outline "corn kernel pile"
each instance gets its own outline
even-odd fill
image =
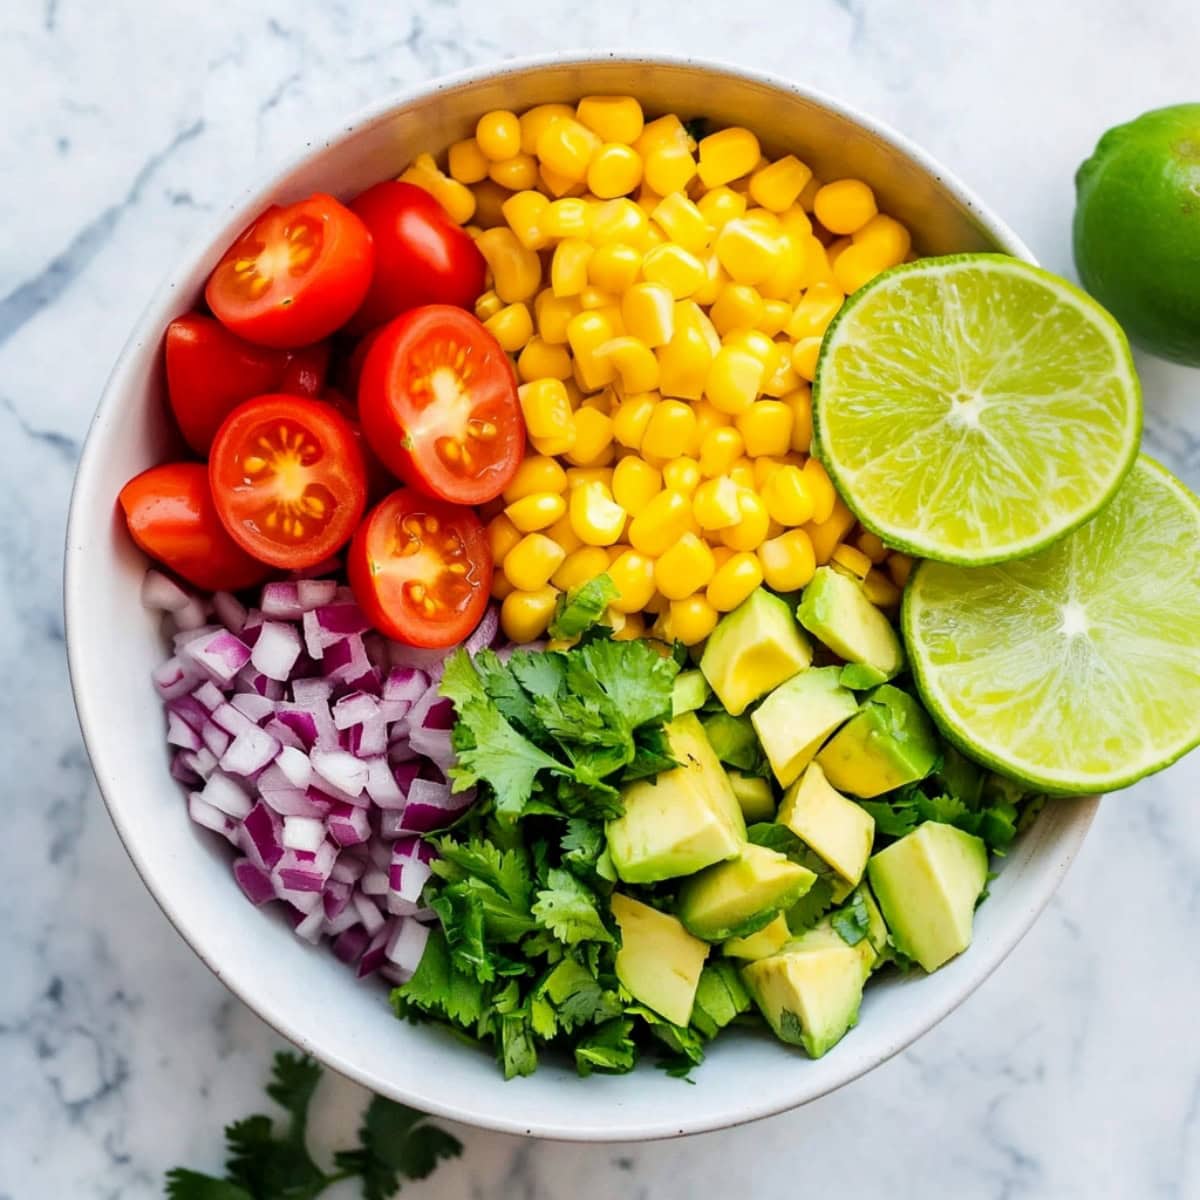
[[[855,178],[823,183],[793,154],[769,161],[751,130],[733,127],[695,139],[675,114],[648,121],[633,97],[591,96],[576,105],[544,104],[523,113],[491,111],[479,119],[474,136],[449,147],[446,170],[424,154],[400,177],[426,189],[472,234],[490,269],[490,288],[478,300],[475,313],[514,359],[531,450],[501,501],[486,512],[503,630],[515,642],[540,638],[551,620],[558,594],[607,571],[621,593],[609,612],[621,638],[650,633],[693,646],[760,584],[784,593],[804,587],[818,565],[831,562],[862,580],[868,596],[881,607],[895,606],[912,562],[859,529],[817,459],[808,457],[812,428],[810,388],[822,336],[847,295],[910,255],[910,233],[878,209],[871,187]]]

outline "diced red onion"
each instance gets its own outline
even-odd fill
[[[489,604],[476,628],[465,640],[463,647],[469,655],[473,655],[483,649],[490,647],[495,639],[499,630],[499,610],[495,604]]]
[[[252,664],[248,663],[237,675],[237,690],[261,695],[277,701],[283,699],[285,692],[285,685],[280,681],[272,679],[254,668]]]
[[[404,811],[404,825],[407,830],[418,833],[426,833],[444,827],[475,801],[473,792],[452,793],[449,785],[418,778],[409,786],[408,803]]]
[[[261,723],[273,715],[276,705],[276,701],[264,696],[248,692],[246,693],[236,693],[230,700],[231,706],[257,724]]]
[[[269,733],[279,741],[284,748],[293,748],[302,753],[307,750],[307,744],[296,734],[295,730],[280,720],[277,716],[273,716],[264,726],[265,731]]]
[[[219,758],[224,755],[231,741],[230,735],[211,721],[206,721],[201,730],[201,737],[205,747],[214,755]]]
[[[199,735],[194,728],[190,725],[176,712],[168,711],[167,716],[167,730],[166,737],[167,743],[188,750],[199,750],[203,744]]]
[[[238,825],[236,821],[224,811],[207,801],[202,793],[193,792],[188,795],[188,809],[190,818],[197,824],[221,834],[232,841],[236,837]]]
[[[191,691],[200,676],[193,663],[186,662],[177,656],[169,658],[152,672],[152,680],[160,696],[165,700],[173,700]]]
[[[326,818],[332,806],[328,803],[320,801],[311,794],[311,789],[304,790],[287,787],[275,789],[263,788],[260,782],[260,793],[264,801],[278,814],[285,817]]]
[[[246,854],[261,867],[269,871],[275,867],[283,856],[283,848],[280,841],[283,820],[261,800],[251,810],[242,823],[243,841]]]
[[[335,803],[327,819],[328,834],[340,846],[346,847],[366,842],[370,835],[370,825],[368,809],[342,803]]]
[[[190,595],[175,582],[156,570],[150,568],[143,578],[141,590],[141,603],[147,609],[174,613],[184,608],[191,599]]]
[[[202,793],[203,799],[209,804],[237,820],[244,820],[252,810],[253,804],[242,786],[221,770],[215,770],[208,778]]]
[[[396,776],[386,757],[380,755],[366,760],[367,774],[365,790],[372,801],[381,809],[386,811],[400,809],[406,804],[406,793],[401,788]]]
[[[430,759],[444,772],[456,761],[449,730],[429,729],[417,726],[411,729],[409,735],[409,747],[415,753]]]
[[[201,628],[207,620],[208,614],[208,606],[196,597],[189,597],[185,604],[171,613],[171,619],[177,631],[186,631]]]
[[[390,938],[391,930],[390,926],[385,924],[373,936],[359,962],[357,973],[358,978],[364,978],[375,972],[388,961],[386,957],[386,948]]]
[[[300,914],[307,915],[315,910],[321,913],[322,903],[320,891],[310,891],[292,890],[282,885],[276,876],[275,885],[277,898],[285,901],[297,910]]]
[[[338,682],[349,682],[369,673],[373,668],[367,657],[361,636],[356,633],[341,638],[326,647],[322,660],[322,674]]]
[[[428,863],[433,861],[439,856],[434,847],[422,837],[412,834],[406,834],[392,846],[390,861],[394,863],[403,860],[413,860]]]
[[[331,877],[326,883],[323,893],[323,908],[327,920],[333,920],[349,907],[353,891],[352,884]],[[358,919],[356,911],[353,919]]]
[[[212,601],[214,614],[221,623],[233,633],[240,635],[245,627],[248,615],[248,610],[235,595],[227,591],[219,591],[213,594]]]
[[[366,764],[353,755],[341,750],[328,750],[314,749],[310,755],[310,759],[314,772],[322,779],[350,796],[358,796],[364,789],[367,779],[368,768]]]
[[[380,701],[368,693],[352,692],[338,700],[332,707],[332,716],[335,728],[342,731],[354,725],[362,724],[378,715],[380,711]]]
[[[306,788],[312,781],[312,767],[308,756],[301,751],[285,745],[281,750],[273,766],[293,787]]]
[[[331,879],[352,884],[359,880],[366,869],[366,860],[355,856],[351,850],[340,855],[331,872]]]
[[[360,890],[355,892],[352,901],[354,907],[368,933],[373,934],[384,925],[385,919],[378,907],[368,894]]]
[[[180,757],[184,765],[196,775],[202,778],[207,779],[217,767],[217,759],[206,747],[195,751],[183,751]]]
[[[356,603],[352,601],[323,605],[315,610],[319,627],[328,634],[341,638],[353,634],[363,634],[371,629],[370,623]]]
[[[248,732],[261,732],[255,722],[232,704],[223,701],[212,710],[211,717],[212,722],[229,734],[235,736]]]
[[[297,592],[298,600],[302,608],[307,611],[332,603],[336,595],[337,585],[334,579],[308,578],[297,580]],[[327,561],[334,571],[338,568],[337,559]],[[322,573],[316,570],[316,574]]]
[[[362,893],[369,896],[382,896],[386,895],[389,885],[387,872],[379,867],[372,867],[365,871],[359,884]]]
[[[222,692],[212,681],[208,680],[200,684],[192,693],[192,697],[210,714],[225,702],[225,698]]]
[[[181,650],[182,656],[196,662],[214,681],[228,686],[250,659],[250,650],[237,636],[224,629],[219,630],[189,642]]]
[[[335,939],[332,947],[334,955],[344,964],[353,965],[359,961],[370,940],[370,936],[364,926],[358,924],[341,932]]]
[[[298,583],[290,581],[276,581],[264,585],[260,607],[265,617],[297,620],[301,618],[304,610],[299,599]]]
[[[243,776],[253,775],[271,763],[282,748],[281,743],[264,730],[252,725],[250,729],[237,735],[220,760],[221,769]]]
[[[419,965],[424,952],[429,934],[429,927],[408,917],[394,924],[385,948],[386,957],[407,976],[411,977]]]
[[[224,627],[214,624],[203,624],[192,628],[175,632],[172,638],[172,648],[178,654],[186,646],[193,642],[204,638],[210,635],[221,631]]]
[[[320,677],[295,679],[292,684],[293,699],[297,705],[304,706],[315,704],[327,704],[331,697],[335,686],[333,681]]]
[[[239,858],[233,864],[233,874],[242,891],[253,904],[260,906],[276,898],[274,886],[269,875],[248,858]]]
[[[318,907],[314,907],[294,928],[293,932],[302,939],[314,945],[318,943],[324,931],[325,918],[322,910]]]
[[[413,668],[421,670],[433,681],[440,680],[446,660],[451,652],[449,649],[433,649],[409,646],[392,640],[389,644],[389,655],[392,666]]]
[[[301,653],[301,640],[293,625],[277,621],[265,621],[262,626],[250,656],[250,661],[254,668],[269,678],[278,681],[287,681]]]
[[[286,849],[301,850],[315,852],[325,840],[325,822],[318,818],[303,816],[285,816],[283,824],[282,843]]]

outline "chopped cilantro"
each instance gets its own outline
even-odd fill
[[[602,574],[559,596],[555,613],[548,630],[550,638],[568,639],[577,637],[597,623],[605,614],[611,601],[619,597],[619,591],[609,575]]]

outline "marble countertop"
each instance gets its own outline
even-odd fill
[[[6,867],[0,898],[0,1072],[0,1200],[157,1197],[167,1166],[217,1167],[221,1123],[253,1109],[277,1037],[227,993],[170,928],[130,867],[100,802],[77,731],[64,664],[59,550],[74,462],[102,381],[166,263],[191,239],[197,220],[228,202],[246,178],[301,146],[308,131],[385,93],[473,63],[565,47],[657,49],[719,57],[800,79],[876,114],[922,143],[992,202],[1050,268],[1068,273],[1073,171],[1104,128],[1150,107],[1195,97],[1200,10],[1192,0],[1133,6],[1126,0],[817,0],[787,5],[758,0],[678,6],[635,0],[561,5],[460,0],[361,5],[349,0],[105,0],[9,0],[0,31],[0,229],[0,660],[10,681],[0,696],[0,759],[5,773]],[[1107,802],[1059,896],[1006,964],[967,1004],[910,1049],[864,1079],[802,1110],[726,1133],[668,1143],[579,1148],[465,1130],[466,1156],[405,1196],[578,1198],[747,1194],[767,1200],[804,1191],[837,1196],[1048,1198],[1200,1197],[1200,957],[1195,954],[1200,906],[1199,755]],[[1200,488],[1200,374],[1141,359],[1147,402],[1146,449]],[[324,1093],[315,1122],[320,1143],[352,1129],[362,1092],[339,1080]]]

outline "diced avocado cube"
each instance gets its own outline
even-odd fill
[[[839,667],[827,667],[803,671],[776,688],[752,714],[752,723],[777,779],[786,788],[798,777],[833,731],[856,713],[859,705],[853,694],[838,683]]]
[[[870,968],[866,955],[875,955],[866,939],[852,948],[824,921],[773,955],[749,964],[742,969],[743,978],[758,1007],[777,1036],[785,1042],[802,1046],[812,1059],[822,1056],[856,1024],[865,981]]]
[[[694,712],[669,721],[665,728],[672,756],[680,765],[651,779],[639,780],[627,786],[623,792],[624,814],[607,825],[607,844],[614,869],[621,880],[633,883],[647,883],[694,873],[714,863],[736,856],[745,842],[745,824],[729,779],[714,753]]]
[[[730,939],[723,944],[722,952],[729,957],[750,960],[755,960],[767,957],[778,952],[791,937],[785,914],[780,913],[767,925],[757,932],[744,937]]]
[[[678,716],[701,708],[710,694],[710,689],[702,672],[696,668],[678,673],[673,684],[672,702],[673,716]]]
[[[736,717],[724,712],[717,712],[703,718],[703,727],[713,749],[720,761],[729,766],[746,770],[754,769],[760,758],[761,753],[757,736],[749,717],[743,715]]]
[[[735,965],[725,961],[717,961],[706,966],[701,975],[692,1011],[691,1025],[706,1038],[711,1038],[738,1016],[750,1008],[752,1001]]]
[[[971,942],[974,910],[986,884],[988,869],[987,848],[981,839],[947,824],[929,821],[870,858],[868,869],[870,883],[897,947],[931,972],[965,949]]]
[[[843,878],[853,885],[859,883],[869,858],[874,838],[875,822],[869,813],[831,787],[819,763],[811,763],[784,794],[777,819],[794,833]]]
[[[864,881],[856,890],[861,896],[867,913],[868,921],[867,936],[877,956],[877,963],[889,952],[889,938],[887,926],[874,896],[868,884]]]
[[[904,666],[904,656],[899,636],[887,618],[868,598],[857,581],[828,566],[818,568],[804,591],[797,613],[800,623],[817,639],[850,664],[861,664],[873,670],[879,677],[875,682],[882,683],[898,674]]]
[[[806,893],[816,880],[816,874],[774,850],[746,842],[737,858],[710,867],[686,879],[679,888],[677,910],[685,927],[692,933],[709,941],[719,941],[755,932]]]
[[[728,712],[738,716],[754,701],[811,664],[811,646],[797,625],[787,603],[759,587],[737,608],[723,617],[707,640],[699,667]]]
[[[890,685],[883,685],[868,695],[860,711],[820,750],[816,758],[831,783],[840,790],[861,798],[870,798],[923,778],[929,774],[938,758],[938,742],[930,721],[920,704],[914,697]]]
[[[750,823],[771,821],[774,817],[776,806],[774,795],[769,781],[760,776],[752,776],[731,770],[728,774],[732,788],[741,808],[745,822]]]
[[[868,691],[887,681],[889,677],[873,667],[856,663],[848,663],[841,668],[839,680],[843,686],[855,691]]]
[[[611,895],[612,912],[620,930],[622,945],[616,956],[616,975],[634,998],[676,1025],[688,1026],[699,979],[710,947],[689,933],[677,919],[618,892]]]

